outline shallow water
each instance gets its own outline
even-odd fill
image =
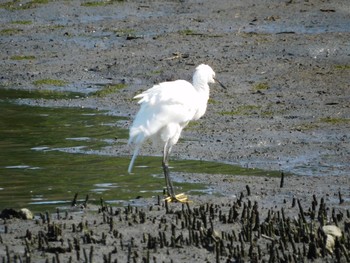
[[[89,109],[73,108],[57,108],[37,107],[15,104],[10,98],[15,96],[9,96],[5,91],[0,93],[0,187],[0,210],[7,207],[17,208],[28,207],[35,211],[52,210],[58,207],[65,207],[70,205],[75,193],[79,193],[78,200],[83,201],[88,194],[90,203],[99,203],[101,198],[110,203],[123,205],[124,202],[140,197],[149,197],[162,194],[164,183],[159,157],[140,157],[137,161],[134,175],[126,174],[130,156],[118,157],[100,155],[104,147],[116,146],[121,143],[126,143],[128,131],[122,127],[125,122],[125,118],[110,115],[106,112]],[[217,173],[230,174],[266,174],[263,170],[245,169],[231,165],[208,162],[186,160],[172,162],[172,171],[185,172]],[[205,185],[176,182],[176,190],[192,194],[204,194],[207,190]]]

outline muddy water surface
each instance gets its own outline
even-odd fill
[[[7,207],[17,208],[24,207],[29,207],[34,210],[53,209],[57,207],[63,208],[69,206],[75,193],[79,193],[79,198],[82,202],[88,194],[89,201],[98,203],[101,198],[110,203],[122,205],[124,201],[142,197],[147,197],[162,194],[164,181],[161,170],[159,157],[141,157],[136,161],[135,174],[127,175],[128,156],[113,157],[100,154],[105,148],[126,143],[128,132],[123,126],[125,118],[109,115],[107,112],[80,108],[55,108],[18,105],[8,98],[14,98],[13,91],[9,92],[3,90],[2,95],[4,99],[0,101],[1,138],[0,147],[0,209]],[[235,166],[209,162],[195,161],[188,160],[184,161],[179,160],[172,163],[173,171],[234,174],[267,174],[261,170],[239,168]],[[184,191],[190,194],[203,194],[211,191],[203,184],[185,183],[178,180],[176,186],[178,191]]]

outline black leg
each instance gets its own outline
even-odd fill
[[[169,157],[171,150],[172,146],[168,147],[168,141],[164,146],[163,158],[162,165],[164,173],[166,184],[168,197],[164,199],[168,202],[182,202],[180,203],[188,202],[188,199],[186,195],[182,194],[176,195],[174,190],[172,182],[170,176],[169,166],[168,165]]]
[[[169,169],[168,165],[163,162],[163,168],[166,184],[167,189],[167,193],[171,198],[175,197],[175,193],[174,192],[172,183],[170,178]]]
[[[162,165],[164,173],[164,175],[166,183],[167,191],[168,195],[172,198],[175,198],[175,193],[174,191],[172,182],[170,178],[170,174],[168,165],[170,150],[171,152],[171,147],[168,147],[168,142],[166,142],[164,146],[163,157]]]

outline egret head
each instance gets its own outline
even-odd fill
[[[215,73],[211,67],[205,64],[202,64],[197,67],[195,72],[193,76],[193,82],[196,83],[206,83],[204,84],[211,83],[215,83],[215,82],[219,83],[222,87],[226,89],[226,87],[219,81],[215,78]]]
[[[201,81],[199,82],[214,83],[215,81],[215,73],[211,67],[205,64],[200,64],[196,69],[194,76],[193,75],[194,80]]]

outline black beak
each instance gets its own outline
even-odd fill
[[[214,79],[222,88],[227,89],[225,85],[217,79],[215,77]]]

